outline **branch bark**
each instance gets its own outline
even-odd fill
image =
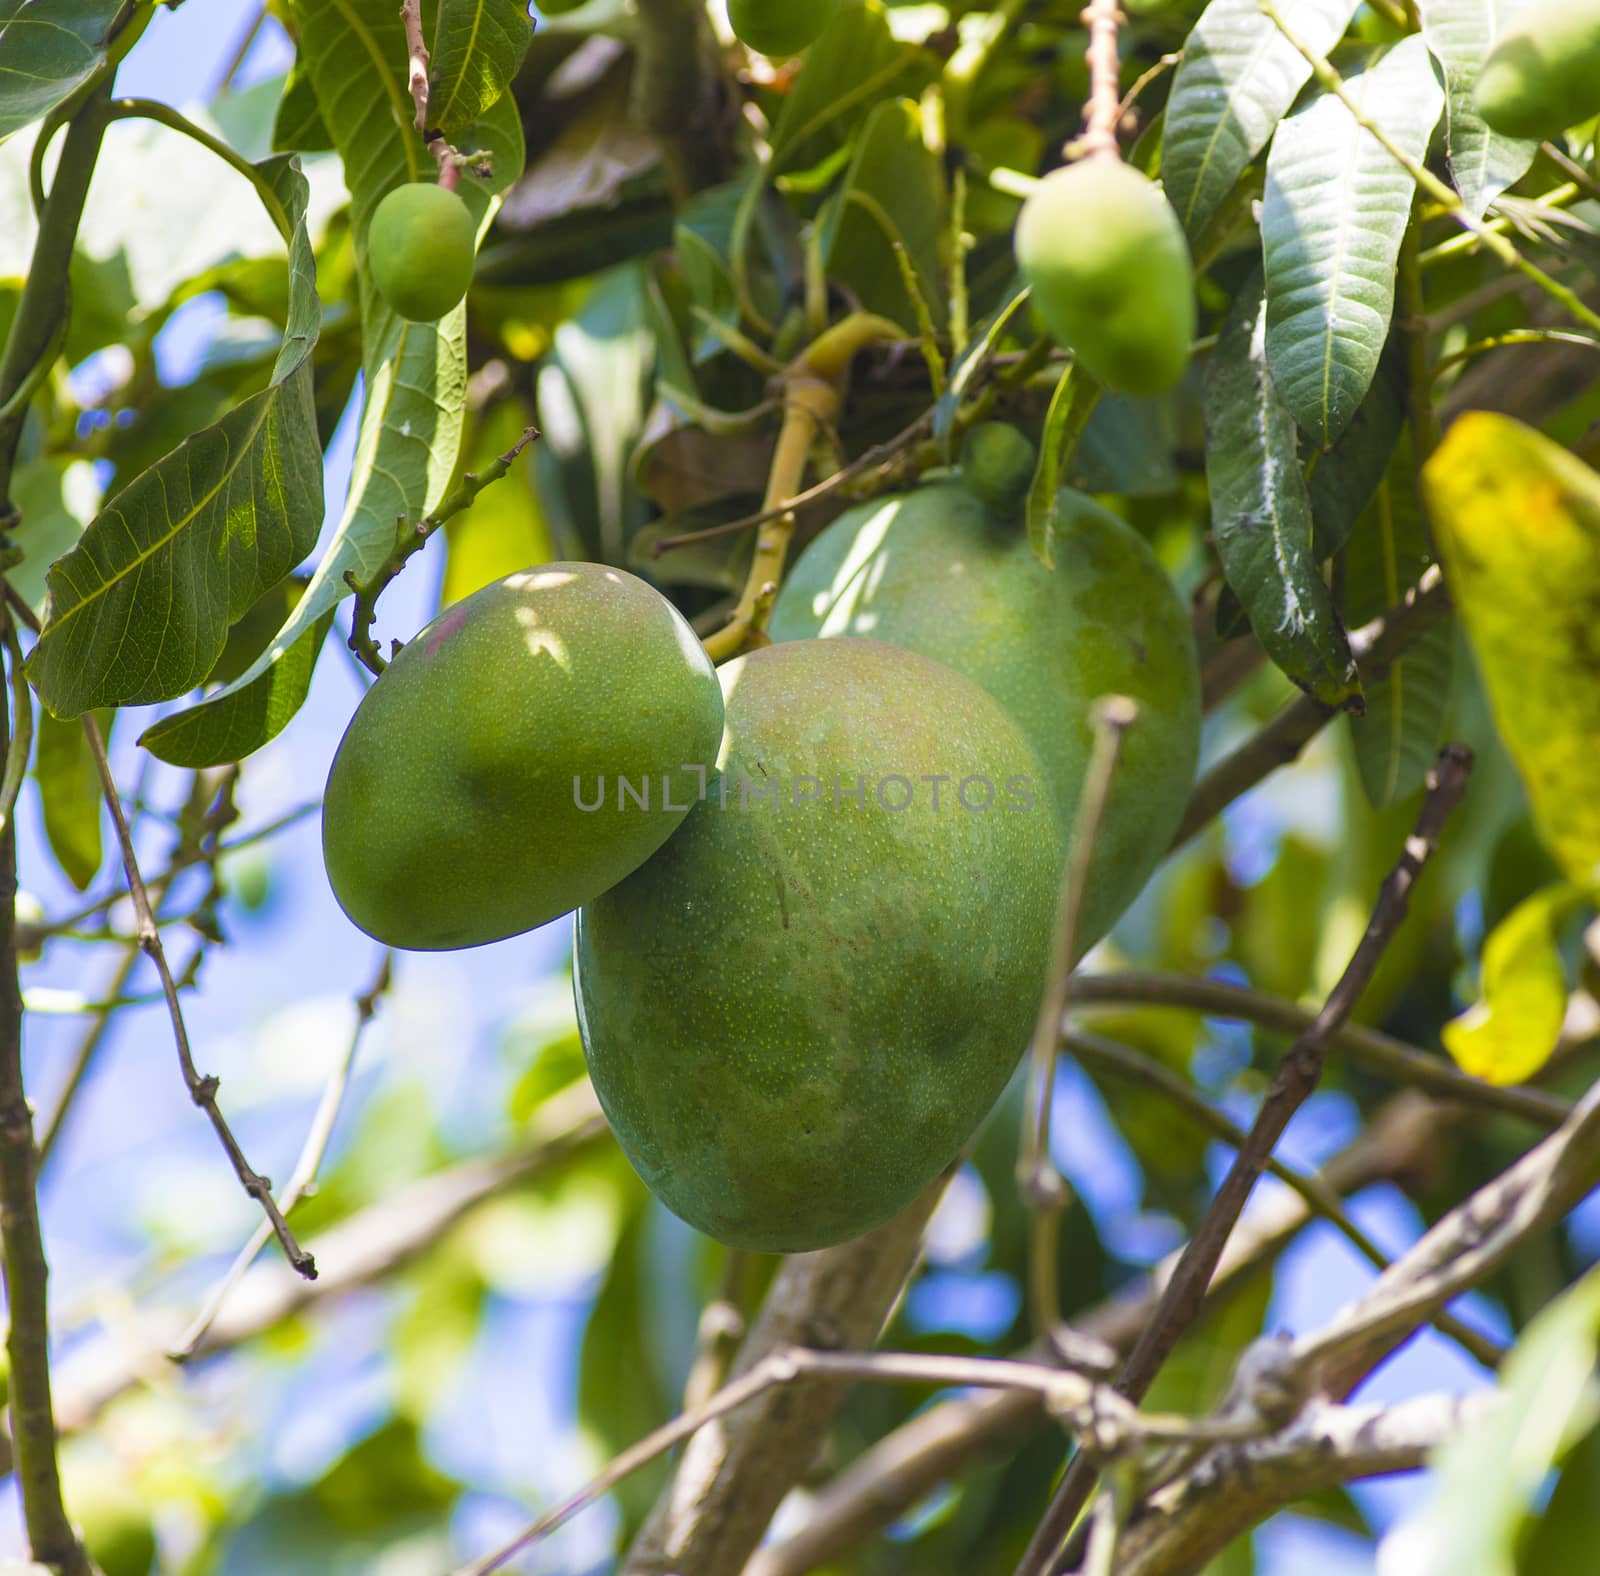
[[[935,1404],[880,1440],[815,1497],[809,1522],[787,1541],[762,1549],[748,1564],[744,1576],[806,1576],[891,1524],[978,1457],[1000,1454],[1047,1420],[1034,1397],[1009,1393],[960,1398]],[[1428,1157],[1464,1112],[1408,1092],[1382,1106],[1368,1129],[1324,1167],[1324,1180],[1333,1191],[1345,1197],[1377,1181],[1405,1178],[1427,1168]],[[1211,1300],[1224,1298],[1253,1275],[1264,1272],[1313,1216],[1304,1199],[1287,1192],[1262,1200],[1231,1237],[1207,1295]],[[1107,1301],[1073,1322],[1075,1328],[1127,1351],[1153,1312],[1161,1288],[1176,1262],[1175,1254],[1150,1277],[1140,1294]]]
[[[8,816],[0,833],[0,1237],[9,1319],[6,1346],[10,1369],[10,1413],[15,1463],[28,1541],[34,1559],[55,1568],[64,1576],[89,1576],[90,1565],[67,1516],[60,1483],[50,1364],[47,1285],[48,1275],[37,1205],[37,1163],[31,1110],[25,1094],[22,1060],[22,1003],[15,946],[16,855],[14,821]],[[11,749],[8,701],[0,685],[0,761]]]
[[[618,1576],[740,1576],[779,1504],[812,1461],[847,1387],[843,1380],[810,1379],[768,1391],[736,1413],[700,1431],[688,1442],[677,1470],[624,1561]],[[943,1193],[947,1175],[897,1218],[862,1239],[820,1252],[789,1257],[779,1273],[733,1368],[733,1380],[749,1373],[770,1353],[788,1347],[861,1351],[874,1345],[918,1258],[923,1229]]]

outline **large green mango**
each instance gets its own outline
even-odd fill
[[[839,635],[867,635],[941,659],[982,686],[1014,716],[1044,765],[1064,841],[1069,842],[1093,742],[1092,703],[1105,693],[1127,694],[1141,707],[1138,724],[1126,735],[1109,805],[1101,826],[1079,937],[1084,947],[1105,933],[1144,886],[1178,826],[1196,767],[1200,714],[1197,666],[1189,619],[1160,564],[1136,531],[1080,493],[1063,491],[1054,571],[1044,568],[1031,551],[1019,519],[1000,518],[959,481],[944,481],[858,506],[841,516],[802,554],[783,586],[769,625],[775,641]]]
[[[630,574],[592,563],[555,563],[507,577],[450,606],[403,648],[362,700],[334,758],[324,801],[323,846],[328,875],[339,903],[357,926],[390,945],[421,950],[469,947],[524,932],[570,911],[640,865],[667,839],[693,805],[721,738],[722,702],[714,671],[688,624],[658,592]]]
[[[1536,0],[1515,13],[1487,58],[1476,85],[1477,106],[1486,123],[1504,135],[1546,140],[1600,113],[1600,4],[1595,0]]]
[[[575,971],[580,1026],[593,1084],[624,1152],[665,1205],[696,1227],[735,1246],[764,1251],[810,1251],[864,1233],[901,1210],[954,1159],[1008,1081],[1038,1010],[1062,854],[1054,820],[1038,787],[1039,763],[1018,728],[980,688],[940,663],[872,640],[838,640],[766,646],[719,669],[727,704],[723,748],[705,799],[651,861],[579,911]]]

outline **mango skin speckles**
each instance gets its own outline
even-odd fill
[[[802,641],[760,649],[720,669],[728,711],[723,752],[707,798],[649,863],[579,911],[574,979],[591,1079],[623,1150],[659,1199],[691,1225],[736,1247],[787,1252],[815,1249],[860,1235],[898,1213],[951,1162],[995,1102],[1023,1051],[1039,1002],[1059,875],[1060,838],[1038,783],[1039,763],[1015,724],[977,687],[941,664],[877,641]],[[963,778],[976,805],[981,775],[996,789],[991,809],[968,810],[957,797]],[[1005,808],[1011,778],[1031,780],[1032,808]],[[824,785],[819,798],[793,804],[794,785],[809,777]],[[910,779],[915,794],[903,811],[880,807],[905,796],[890,778]],[[833,797],[865,779],[865,803]],[[938,810],[922,774],[944,776]],[[757,799],[755,785],[776,784],[777,805]],[[741,782],[755,789],[740,810]]]

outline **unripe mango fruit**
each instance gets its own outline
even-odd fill
[[[1600,0],[1538,0],[1516,13],[1485,61],[1476,86],[1477,107],[1484,120],[1495,130],[1514,137],[1547,139],[1600,113]]]
[[[624,1152],[659,1199],[691,1225],[734,1246],[761,1251],[808,1251],[860,1235],[899,1212],[953,1160],[1006,1084],[1038,1008],[1058,881],[1060,840],[1038,784],[1039,764],[1018,728],[979,687],[937,662],[873,640],[836,640],[767,646],[721,667],[727,724],[716,781],[679,830],[649,862],[579,911],[575,971],[579,1021],[592,1082]]]
[[[959,482],[946,481],[859,505],[836,520],[802,554],[783,585],[769,623],[775,641],[864,634],[943,660],[987,690],[1019,724],[1042,763],[1064,842],[1069,844],[1093,742],[1092,703],[1109,692],[1129,696],[1139,705],[1139,719],[1126,735],[1099,835],[1078,936],[1085,947],[1105,933],[1147,882],[1177,827],[1196,771],[1200,716],[1197,661],[1187,612],[1150,548],[1132,528],[1082,494],[1063,489],[1053,571],[1032,553],[1019,515],[999,517]]]
[[[1189,362],[1196,323],[1191,259],[1180,222],[1158,187],[1139,171],[1112,158],[1089,158],[1047,174],[1024,203],[1014,234],[1015,254],[1038,311],[1051,334],[1091,375],[1111,389],[1135,396],[1153,396],[1173,388]]]
[[[468,207],[457,193],[433,183],[410,183],[391,190],[374,209],[367,236],[367,256],[377,288],[394,311],[410,321],[435,321],[456,306],[464,297],[471,282],[475,260],[476,228]]]
[[[354,924],[388,945],[419,950],[470,947],[527,931],[572,910],[638,867],[673,833],[697,797],[722,735],[722,698],[713,669],[688,624],[658,592],[630,574],[592,563],[554,563],[507,577],[450,606],[399,652],[359,705],[334,758],[324,801],[323,850],[333,892]]]
[[[968,489],[998,515],[1013,519],[1024,505],[1037,465],[1037,450],[1027,436],[1009,423],[993,421],[976,424],[965,434],[960,457],[961,480]]]
[[[773,58],[783,58],[803,51],[821,34],[837,8],[838,0],[728,0],[729,23],[736,37],[750,48]]]

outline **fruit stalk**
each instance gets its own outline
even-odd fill
[[[1117,0],[1090,0],[1080,16],[1090,32],[1085,53],[1090,75],[1090,91],[1085,110],[1085,129],[1075,150],[1085,157],[1120,158],[1116,132],[1120,114],[1120,65],[1117,34],[1122,17]]]
[[[761,637],[776,594],[797,519],[789,505],[801,489],[812,443],[819,431],[835,419],[842,399],[844,377],[855,354],[874,341],[903,337],[898,326],[872,314],[853,314],[820,335],[783,375],[783,419],[769,472],[762,512],[771,516],[762,525],[745,587],[728,624],[704,640],[705,649],[715,664],[732,658]]]

